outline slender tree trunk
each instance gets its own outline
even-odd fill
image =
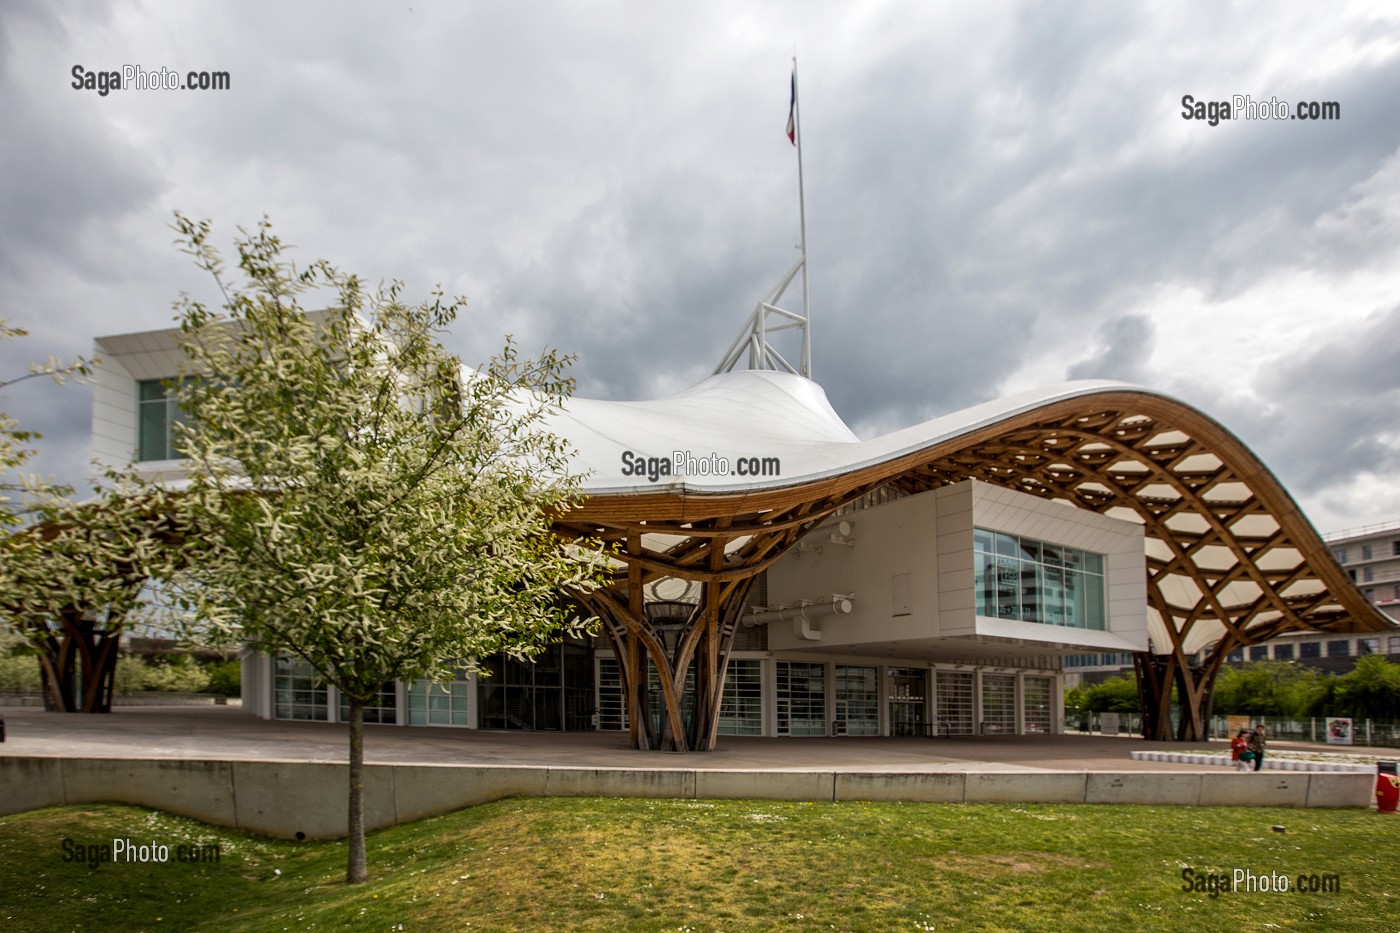
[[[367,881],[367,873],[365,845],[363,760],[363,715],[364,705],[362,701],[349,700],[349,798],[347,884],[360,884]]]

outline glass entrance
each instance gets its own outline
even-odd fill
[[[545,731],[583,731],[593,729],[594,671],[591,647],[581,643],[564,642],[552,645],[531,661],[522,661],[499,654],[484,662],[491,671],[490,677],[479,678],[480,727],[486,729]]]
[[[927,671],[922,669],[890,668],[888,673],[890,682],[889,701],[890,736],[920,736],[924,734],[926,698]]]

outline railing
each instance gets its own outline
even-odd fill
[[[1382,533],[1394,530],[1400,530],[1400,521],[1391,521],[1380,523],[1376,523],[1322,535],[1323,540],[1330,543],[1334,541]]]
[[[1259,717],[1250,719],[1250,724],[1261,723],[1266,726],[1269,739],[1314,742],[1324,745],[1327,741],[1326,718],[1320,717],[1301,720]],[[1352,718],[1352,744],[1357,746],[1400,747],[1400,722]],[[1211,736],[1218,738],[1230,738],[1226,716],[1214,716],[1211,721]],[[1343,745],[1333,745],[1339,749],[1347,747]]]

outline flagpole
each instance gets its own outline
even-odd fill
[[[797,91],[797,62],[795,54],[793,60],[793,100],[795,139],[798,159],[800,228],[801,244],[803,303],[803,315],[804,321],[799,369],[802,376],[811,378],[810,343],[810,318],[806,228],[805,223],[805,193],[803,177],[802,148],[802,134],[800,126],[800,100]]]

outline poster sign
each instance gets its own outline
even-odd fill
[[[1241,730],[1252,731],[1252,725],[1249,716],[1243,715],[1231,715],[1227,717],[1227,738],[1233,738],[1239,735]]]
[[[1326,729],[1326,744],[1353,745],[1353,720],[1349,718],[1339,718],[1329,717],[1325,719]]]

